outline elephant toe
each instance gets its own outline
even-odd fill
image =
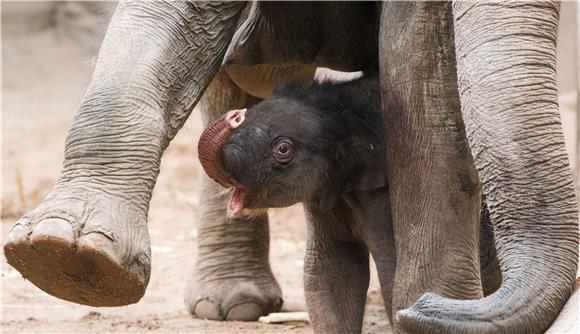
[[[23,218],[16,223],[9,233],[7,239],[6,243],[4,247],[6,249],[14,246],[20,243],[26,242],[28,235],[27,223],[27,219]]]
[[[190,305],[190,312],[195,316],[199,318],[213,320],[223,320],[219,307],[219,306],[208,298],[201,298],[196,302],[192,305]]]
[[[276,292],[258,285],[253,282],[239,282],[234,287],[226,297],[222,306],[226,320],[251,321],[257,320],[261,316],[280,310],[282,303],[282,298]]]
[[[83,236],[78,240],[77,247],[78,253],[87,259],[90,259],[92,263],[101,268],[115,267],[119,270],[122,270],[122,261],[119,257],[118,252],[118,245],[101,233],[91,233]]]
[[[239,304],[232,307],[227,311],[226,316],[226,320],[231,321],[252,321],[256,320],[261,316],[265,314],[265,313],[261,306],[256,303],[252,302],[247,302],[245,303]]]
[[[40,221],[33,229],[30,238],[30,242],[34,246],[51,241],[55,243],[67,244],[71,246],[75,241],[73,228],[70,223],[66,220],[58,218],[51,218]]]

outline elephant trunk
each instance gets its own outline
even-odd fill
[[[230,136],[244,121],[246,109],[234,110],[230,111],[210,125],[209,127],[205,129],[200,138],[198,146],[198,155],[202,166],[209,177],[224,187],[233,187],[238,184],[234,179],[224,168],[221,161],[221,153],[224,145]]]
[[[433,294],[426,294],[410,308],[397,313],[397,317],[403,327],[411,332],[512,333],[540,333],[548,328],[572,293],[578,262],[578,209],[559,116],[556,77],[556,56],[555,47],[558,27],[559,5],[554,2],[528,3],[486,3],[454,2],[453,7],[459,90],[467,136],[482,184],[495,234],[497,251],[502,271],[502,284],[496,292],[480,300],[452,300]]]

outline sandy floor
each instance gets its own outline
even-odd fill
[[[196,142],[201,129],[199,117],[195,113],[165,153],[158,182],[152,199],[149,222],[152,243],[153,267],[150,285],[144,298],[138,304],[116,308],[95,308],[77,305],[51,297],[28,282],[2,259],[2,331],[6,333],[64,333],[144,332],[245,333],[311,333],[310,325],[300,323],[268,325],[258,323],[218,322],[196,319],[189,316],[183,304],[183,291],[195,263],[197,238],[195,219],[199,204],[197,191],[200,169],[196,157]],[[91,54],[68,39],[50,31],[16,37],[3,36],[3,58],[2,193],[2,241],[18,217],[40,201],[58,177],[63,155],[63,146],[65,135],[88,81],[92,65]],[[302,288],[302,260],[305,246],[302,207],[297,206],[283,210],[273,210],[271,214],[271,260],[274,272],[282,286],[285,303],[284,310],[292,311],[305,310]],[[369,293],[364,333],[389,332],[389,326],[381,301],[378,284],[374,275]],[[574,149],[574,94],[564,92],[562,96],[563,108],[563,119],[571,153]]]

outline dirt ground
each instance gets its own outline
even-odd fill
[[[185,309],[183,297],[186,282],[193,272],[196,255],[197,230],[195,224],[196,214],[199,208],[199,196],[196,190],[199,186],[201,169],[196,157],[197,139],[201,130],[200,116],[195,112],[166,151],[162,161],[161,173],[154,191],[149,217],[153,262],[151,280],[144,298],[136,304],[117,308],[93,308],[63,301],[46,294],[22,278],[20,274],[6,263],[2,254],[1,292],[2,296],[2,333],[114,333],[137,332],[173,333],[311,333],[311,327],[305,323],[291,323],[279,325],[269,325],[256,322],[218,322],[192,318]],[[57,179],[62,161],[65,136],[89,80],[94,58],[94,47],[82,44],[56,29],[43,29],[28,33],[2,34],[2,243],[14,222],[25,212],[38,204]],[[284,292],[284,311],[305,311],[302,287],[302,262],[305,246],[305,225],[301,205],[288,208],[271,211],[271,264]],[[390,328],[381,300],[379,287],[374,272],[367,299],[364,333],[388,333]],[[575,95],[568,86],[561,96],[562,114],[569,150],[574,162],[575,114]]]

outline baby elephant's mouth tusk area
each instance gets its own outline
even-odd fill
[[[246,197],[248,193],[248,190],[243,188],[235,188],[235,189],[231,196],[230,200],[228,204],[227,217],[232,218],[239,216],[244,208]]]

